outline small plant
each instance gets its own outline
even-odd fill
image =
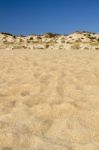
[[[24,49],[27,49],[27,46],[23,46]]]
[[[90,37],[91,41],[92,40],[96,39],[96,37]]]
[[[99,38],[97,40],[99,43]]]
[[[49,48],[49,46],[50,45],[46,44],[45,48]]]
[[[27,40],[27,43],[31,43],[31,41],[29,40]]]
[[[41,40],[42,38],[39,36],[37,36],[37,40]]]
[[[20,39],[19,42],[24,42],[24,40],[22,39]]]
[[[1,34],[7,35],[10,36],[14,36],[10,33],[4,32],[1,32]]]
[[[29,40],[33,40],[33,37],[30,37]]]
[[[99,48],[94,48],[97,50],[99,50]]]
[[[71,42],[66,42],[67,44],[71,44]]]
[[[50,38],[56,37],[57,35],[58,34],[54,34],[50,32],[46,33],[46,35]]]
[[[16,39],[16,37],[17,36],[13,35],[13,38]]]
[[[86,47],[84,49],[88,50],[90,48]]]
[[[73,38],[71,36],[68,38]]]

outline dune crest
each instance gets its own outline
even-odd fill
[[[16,36],[9,33],[1,33],[0,36],[0,49],[4,48],[6,49],[10,48],[11,49],[54,49],[52,50],[59,49],[77,49],[88,50],[92,49],[95,50],[99,50],[99,34],[95,33],[87,32],[78,32],[78,31],[68,35],[62,35],[58,34],[48,33],[41,35],[36,35],[22,36],[24,35]]]

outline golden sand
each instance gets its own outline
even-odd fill
[[[43,50],[26,50],[22,49],[16,50],[6,50],[2,49],[0,52],[0,146],[1,150],[99,150],[99,51],[92,50],[51,50],[47,49]]]

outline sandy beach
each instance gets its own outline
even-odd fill
[[[76,50],[72,49],[66,50],[56,50],[46,49],[42,50],[40,49],[36,50],[26,49],[18,49],[10,50],[0,49],[0,146],[1,150],[99,150],[99,51],[95,50]]]

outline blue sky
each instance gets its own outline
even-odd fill
[[[9,32],[15,34],[34,34],[32,33],[38,34],[42,34],[46,32],[51,32],[56,33],[67,34],[73,32],[77,30],[83,31],[83,30],[95,32],[99,32],[99,0],[0,0],[0,32]]]

